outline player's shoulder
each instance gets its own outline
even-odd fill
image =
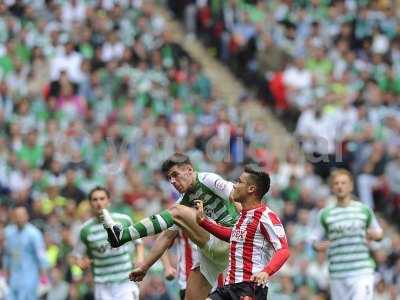
[[[81,231],[88,228],[96,223],[96,219],[93,217],[91,218],[90,218],[83,223],[80,228],[80,232]]]
[[[120,213],[114,212],[112,212],[111,215],[112,217],[115,221],[124,222],[132,223],[131,219],[128,215]]]
[[[362,208],[368,208],[366,209],[370,208],[364,203],[353,199],[353,201],[352,199],[349,206],[351,207]]]
[[[335,203],[331,203],[326,206],[320,210],[320,214],[323,215],[329,214],[331,212],[338,208],[339,208],[339,207],[336,202]]]
[[[335,202],[330,204],[329,203],[326,207],[322,208],[319,212],[319,220],[322,224],[326,224],[328,217],[334,213],[335,213],[335,210],[339,208],[338,207]]]
[[[198,172],[198,180],[203,184],[210,188],[215,188],[221,190],[223,190],[229,182],[224,179],[219,175],[215,173],[209,172]]]
[[[81,240],[84,241],[85,241],[92,227],[98,224],[99,223],[95,220],[97,219],[93,217],[84,222],[79,228],[79,235]]]
[[[220,179],[223,178],[219,175],[215,173],[209,172],[198,172],[197,174],[199,181],[203,182],[215,179]]]
[[[370,214],[372,211],[372,209],[367,205],[366,204],[356,200],[352,200],[350,206],[351,207],[354,209],[358,209],[356,210],[358,211],[365,214]]]
[[[14,224],[10,224],[8,225],[4,228],[4,232],[6,236],[10,234],[12,234],[17,230],[17,226]]]
[[[262,205],[258,210],[262,213],[261,214],[260,216],[262,221],[267,222],[271,222],[274,224],[281,224],[281,221],[278,214],[266,205]]]
[[[41,234],[41,232],[39,228],[34,225],[30,223],[29,223],[26,225],[28,230],[34,234]]]

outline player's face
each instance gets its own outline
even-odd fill
[[[338,174],[333,178],[332,183],[332,191],[338,199],[339,198],[344,198],[351,194],[353,190],[353,185],[351,180],[347,175],[343,174]]]
[[[28,218],[28,213],[26,209],[22,207],[20,207],[15,209],[14,214],[15,222],[18,227],[21,228],[28,222],[29,216]]]
[[[248,182],[246,173],[242,173],[237,181],[234,186],[232,197],[233,201],[240,203],[243,203],[246,199],[251,191],[253,187]]]
[[[187,165],[175,165],[168,171],[167,176],[168,181],[172,184],[179,193],[186,193],[194,184],[195,177],[192,175],[194,175],[194,171],[192,167],[193,166]]]
[[[94,193],[93,191],[92,197],[90,200],[90,204],[95,215],[96,214],[97,215],[101,213],[102,209],[107,208],[109,204],[109,199],[107,195],[104,191],[95,191]]]

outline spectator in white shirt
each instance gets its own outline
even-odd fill
[[[59,79],[61,71],[65,70],[68,75],[69,79],[75,82],[79,80],[82,76],[81,73],[81,69],[82,55],[75,51],[73,42],[67,42],[64,48],[64,51],[56,54],[56,55],[52,60],[50,66],[50,75],[52,80],[56,80]]]
[[[124,45],[120,41],[117,36],[116,32],[112,32],[108,34],[107,38],[107,42],[103,45],[102,50],[102,60],[106,62],[107,62],[113,59],[121,59],[124,52]]]

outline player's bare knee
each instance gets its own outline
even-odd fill
[[[182,218],[182,205],[177,204],[173,206],[169,209],[169,210],[175,221],[176,220],[181,220]]]

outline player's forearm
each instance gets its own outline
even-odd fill
[[[263,271],[267,272],[269,276],[271,276],[279,270],[287,260],[290,256],[290,252],[288,248],[284,248],[280,249],[274,254],[269,262],[265,267]]]
[[[168,251],[167,249],[163,254],[161,258],[161,261],[164,267],[164,268],[168,269],[166,268],[171,268],[172,266],[169,258]]]
[[[136,260],[138,263],[142,263],[144,260],[144,245],[142,244],[140,244],[136,246]]]
[[[157,260],[161,258],[163,254],[172,244],[175,238],[177,233],[170,230],[167,230],[162,233],[156,240],[152,248],[144,260],[142,265],[144,269],[149,269]]]
[[[218,238],[227,242],[231,241],[230,240],[232,229],[228,227],[223,226],[213,222],[210,220],[206,218],[204,218],[199,225],[207,231],[212,234]]]

